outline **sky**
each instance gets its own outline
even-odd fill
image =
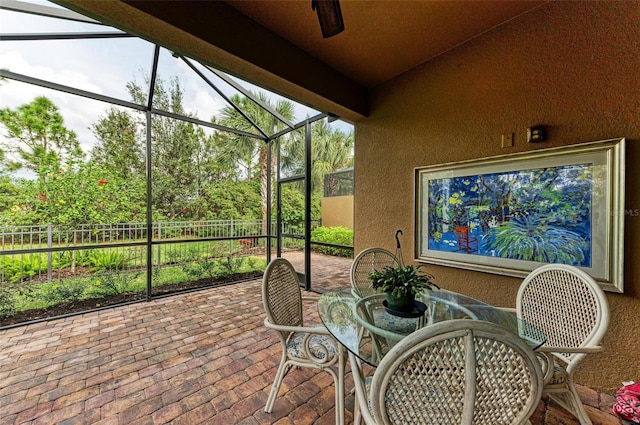
[[[144,86],[145,74],[149,75],[152,67],[154,45],[139,38],[113,39],[10,41],[0,40],[0,68],[33,77],[124,100],[131,101],[126,89],[126,82],[134,81]],[[90,125],[106,114],[109,104],[24,83],[9,80],[0,84],[0,108],[14,108],[30,102],[37,96],[45,95],[57,105],[65,121],[66,127],[75,131],[84,151],[88,152],[97,141],[90,129]],[[196,114],[199,119],[206,121],[228,104],[182,61],[173,57],[170,52],[162,47],[159,62],[159,75],[164,81],[177,75],[184,89],[184,106],[187,111]],[[0,34],[26,34],[118,31],[105,26],[44,17],[0,9]],[[294,102],[295,108],[295,123],[317,114],[315,110]],[[215,84],[229,97],[237,91],[206,71]],[[351,125],[340,120],[331,125],[346,133],[352,131]],[[254,91],[262,89],[238,79],[234,79],[247,89]],[[60,8],[52,3],[31,0],[28,2]],[[278,95],[267,92],[273,103],[281,99]],[[4,137],[5,130],[0,126],[0,137]],[[200,64],[198,69],[205,70]]]

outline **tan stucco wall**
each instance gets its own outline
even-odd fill
[[[640,80],[640,2],[552,2],[507,23],[373,90],[370,117],[356,123],[355,172],[355,252],[370,246],[380,246],[394,250],[394,229],[404,229],[403,245],[404,259],[413,258],[413,172],[416,167],[620,137],[627,137],[626,210],[640,209],[640,192],[637,187],[640,176]],[[640,380],[640,351],[637,338],[640,323],[640,216],[626,216],[625,294],[608,294],[611,311],[611,324],[603,343],[605,351],[588,357],[581,365],[576,376],[578,382],[609,393],[620,387],[622,380]],[[439,266],[427,266],[442,286],[502,306],[513,306],[520,279]],[[549,140],[538,144],[526,144],[526,128],[536,124],[546,125]],[[501,133],[515,133],[514,148],[500,148]]]
[[[353,195],[346,196],[324,197],[321,201],[321,209],[322,225],[329,227],[341,226],[349,229],[353,229],[353,220],[354,216],[353,211]]]

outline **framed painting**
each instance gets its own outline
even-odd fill
[[[419,168],[415,169],[415,243],[416,261],[519,277],[523,277],[538,266],[549,263],[569,264],[585,270],[606,290],[623,292],[624,179],[625,139],[613,139],[558,148]]]

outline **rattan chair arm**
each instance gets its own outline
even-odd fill
[[[506,307],[497,307],[499,310],[510,313],[515,314],[517,314],[517,310],[516,308]]]
[[[266,317],[264,320],[264,325],[269,328],[279,331],[286,332],[301,332],[320,335],[330,335],[328,329],[323,326],[316,327],[308,326],[291,326],[279,325],[272,323]]]
[[[554,367],[555,363],[553,353],[549,352],[543,352],[536,350],[535,353],[540,362],[541,367],[543,374],[543,381],[546,385],[552,379],[554,371]]]
[[[304,301],[315,301],[317,302],[319,300],[319,296],[303,296],[300,298]]]
[[[604,348],[601,346],[579,347],[567,347],[547,346],[543,346],[535,350],[539,352],[560,353],[586,353],[584,354],[593,353],[601,352]]]

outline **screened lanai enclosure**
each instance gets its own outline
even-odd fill
[[[353,131],[348,123],[280,96],[166,48],[51,3],[2,0],[0,10],[0,327],[126,303],[143,301],[173,293],[259,277],[272,256],[290,257],[305,288],[322,292],[322,283],[311,278],[313,254],[352,257],[352,229],[322,226],[320,204],[327,175],[353,166]]]

